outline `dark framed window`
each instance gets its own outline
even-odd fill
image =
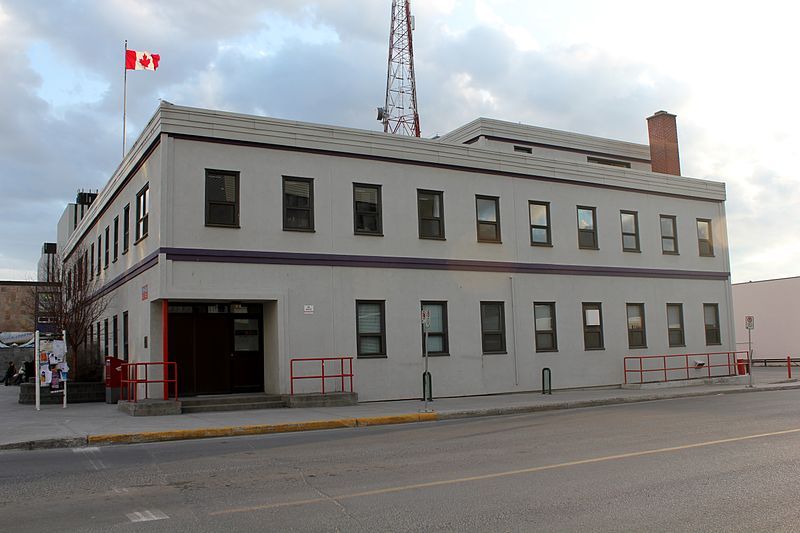
[[[90,260],[90,265],[89,278],[93,280],[95,269],[95,247],[94,243],[91,243],[89,256]]]
[[[501,242],[500,214],[499,207],[499,197],[476,195],[477,240],[480,242]]]
[[[598,302],[584,302],[582,305],[584,342],[585,350],[600,350],[604,349],[603,327],[602,318],[602,304]]]
[[[552,246],[550,214],[550,202],[529,201],[530,240],[532,246]]]
[[[506,339],[504,309],[504,302],[480,302],[481,320],[482,350],[484,354],[497,354],[506,353]]]
[[[96,345],[99,352],[101,345],[101,323],[102,322],[98,321],[96,327],[96,331],[97,341]],[[107,354],[103,354],[101,355],[105,355]]]
[[[421,304],[421,310],[430,312],[430,327],[428,331],[427,344],[427,352],[429,356],[449,355],[448,329],[447,322],[447,302],[439,301],[423,301]],[[423,331],[423,344],[424,342],[424,329]]]
[[[357,356],[361,358],[376,357],[386,357],[385,301],[381,300],[356,300]]]
[[[119,250],[119,216],[115,217],[113,227],[114,227],[113,244],[113,262],[116,262],[118,260]]]
[[[661,246],[662,246],[662,254],[672,254],[676,255],[679,253],[677,231],[676,217],[671,215],[660,215]]]
[[[445,239],[445,231],[443,211],[443,192],[439,191],[423,190],[417,189],[418,217],[419,237],[425,239]]]
[[[104,337],[103,342],[104,348],[103,352],[104,356],[109,356],[109,322],[108,318],[104,318]]]
[[[123,312],[122,327],[123,354],[123,359],[128,362],[129,358],[129,318],[128,311]]]
[[[91,348],[92,343],[93,345],[94,337],[94,325],[90,324],[88,328],[88,332],[86,341],[87,347],[87,348]]]
[[[368,235],[382,235],[382,209],[381,186],[372,184],[365,184],[353,183],[353,190],[354,233]]]
[[[239,228],[239,183],[240,177],[239,172],[205,169],[205,226]]]
[[[684,324],[683,317],[683,311],[682,304],[678,303],[666,303],[667,315],[668,336],[669,346],[672,347],[680,347],[685,346]]]
[[[96,273],[99,277],[102,267],[102,235],[98,236],[97,249],[97,266]]]
[[[577,211],[578,245],[580,249],[598,249],[596,217],[596,208],[592,207],[578,206]]]
[[[714,249],[712,231],[711,220],[707,219],[697,219],[697,228],[699,251],[700,256],[714,257]]]
[[[291,231],[314,231],[313,179],[309,178],[283,177],[283,229]]]
[[[149,189],[149,182],[137,194],[136,207],[135,243],[144,238],[148,235],[149,209],[150,198]]]
[[[609,159],[587,156],[587,162],[606,165],[611,166],[623,168],[631,168],[631,163],[629,162]]]
[[[623,251],[630,252],[639,252],[640,250],[638,219],[638,213],[634,211],[620,211],[622,245]]]
[[[552,352],[557,351],[557,339],[555,302],[534,302],[534,324],[536,352]]]
[[[104,259],[104,269],[107,269],[109,265],[110,247],[110,229],[108,225],[104,231],[105,236]]]
[[[718,304],[703,304],[704,324],[706,343],[708,345],[721,345],[721,340]]]
[[[118,315],[114,315],[112,319],[112,350],[113,348],[112,354],[114,357],[118,357],[118,339],[119,341],[118,332],[119,334],[118,325]]]
[[[514,152],[529,154],[532,154],[532,147],[526,146],[514,145],[513,150],[514,148]]]
[[[646,340],[645,313],[644,304],[640,303],[632,303],[626,304],[627,319],[628,337],[629,348],[647,348]]]
[[[126,204],[123,210],[123,235],[122,252],[123,256],[127,252],[129,248],[130,234],[130,204]]]

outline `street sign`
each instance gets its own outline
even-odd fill
[[[754,328],[754,316],[752,315],[746,315],[745,318],[745,328],[748,330],[753,330]]]

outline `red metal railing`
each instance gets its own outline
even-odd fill
[[[123,390],[122,397],[131,402],[137,402],[139,399],[149,399],[149,385],[156,383],[163,383],[163,400],[173,399],[177,400],[177,362],[161,362],[149,362],[123,363],[121,366],[121,386]],[[149,367],[161,367],[161,378],[150,379],[148,373]],[[144,398],[139,398],[139,392],[140,387],[144,392]],[[169,394],[170,384],[172,387],[172,395]]]
[[[624,358],[624,383],[629,384],[628,374],[639,374],[639,383],[666,382],[673,381],[737,375],[737,359],[747,359],[748,351],[734,351],[732,352],[717,352],[636,356],[628,356]],[[711,373],[714,368],[725,368],[727,373]],[[690,370],[703,370],[702,375],[700,373],[690,374]],[[649,377],[655,373],[655,380]]]
[[[353,357],[345,356],[339,357],[301,358],[294,358],[290,359],[291,394],[294,395],[294,390],[295,380],[310,379],[321,379],[321,392],[325,395],[326,383],[326,379],[337,378],[341,379],[341,391],[345,393],[345,378],[349,378],[349,392],[353,392]],[[309,362],[311,361],[318,361],[321,365],[321,371],[319,375],[295,375],[295,363]],[[340,370],[338,374],[326,374],[325,361],[339,361]],[[345,372],[345,360],[348,364],[348,372]]]

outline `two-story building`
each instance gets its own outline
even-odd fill
[[[430,310],[431,326],[427,343],[436,396],[539,390],[541,368],[551,368],[555,388],[620,384],[623,356],[734,350],[724,183],[680,177],[674,115],[660,112],[649,118],[650,146],[480,118],[440,138],[426,139],[162,104],[123,161],[60,248],[69,262],[81,261],[111,300],[106,316],[93,327],[92,335],[103,352],[134,361],[177,361],[181,395],[259,391],[288,393],[290,358],[341,355],[355,356],[355,391],[365,400],[420,397],[423,356],[420,310]]]

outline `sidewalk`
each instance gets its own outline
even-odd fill
[[[706,385],[648,390],[627,390],[608,388],[554,391],[552,395],[528,393],[437,399],[429,405],[433,413],[421,413],[424,404],[418,400],[371,402],[345,407],[315,408],[287,408],[224,412],[215,412],[154,417],[133,417],[120,412],[115,405],[97,403],[68,405],[65,410],[59,405],[45,405],[37,412],[34,406],[18,404],[19,387],[0,387],[0,410],[4,429],[0,434],[0,449],[27,449],[157,441],[365,426],[499,415],[710,395],[792,389],[800,389],[800,382],[786,380],[786,369],[756,368],[754,372],[754,389],[743,385]]]

